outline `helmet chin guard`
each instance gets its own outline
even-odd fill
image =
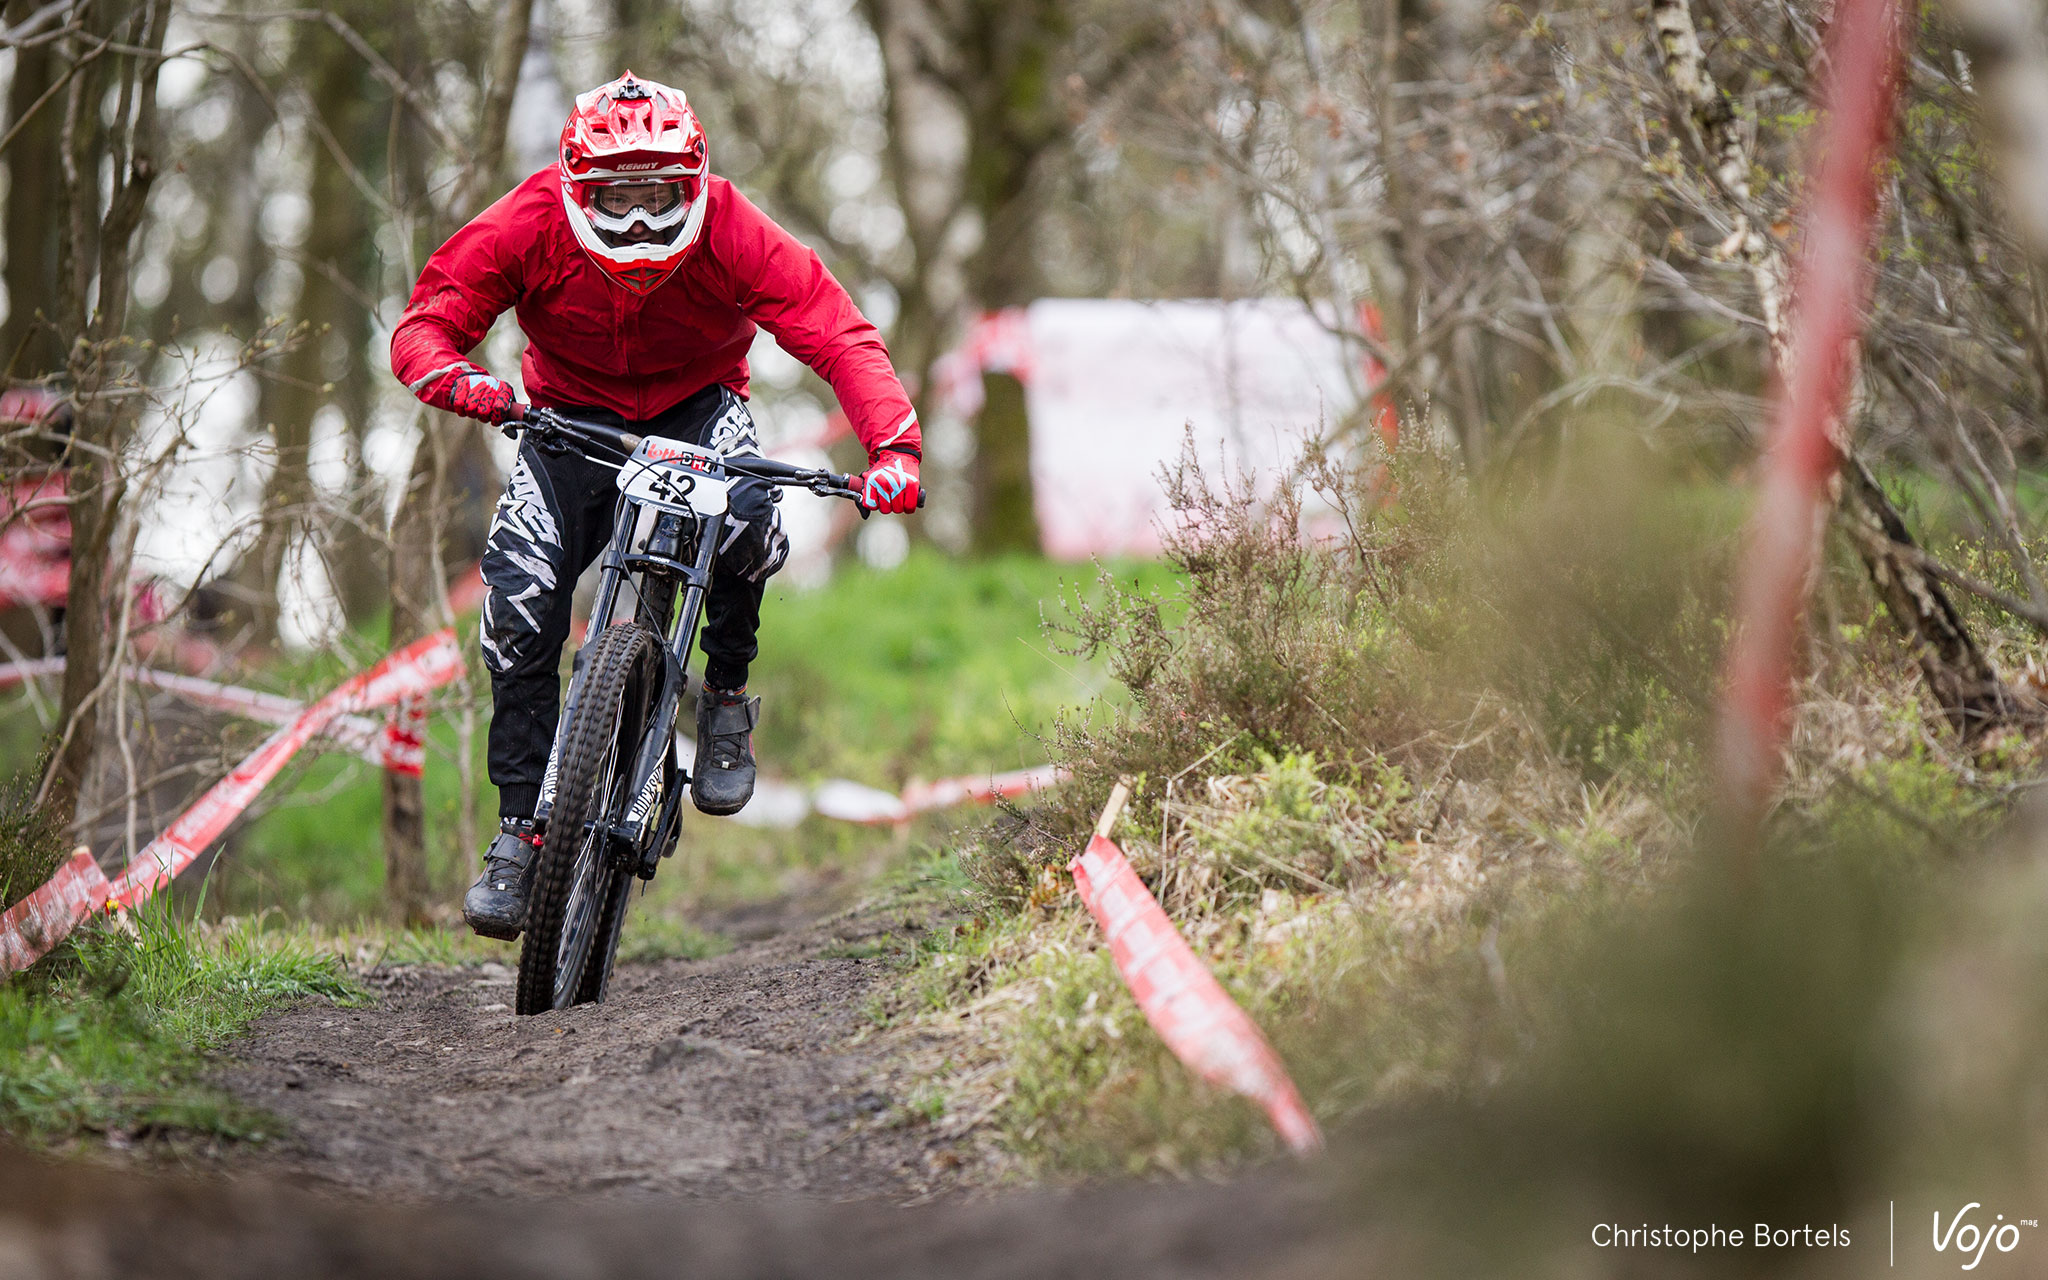
[[[559,159],[564,207],[573,232],[594,263],[610,277],[635,293],[647,294],[671,275],[701,236],[706,208],[708,168],[707,149],[699,122],[680,89],[638,79],[629,71],[616,80],[579,96],[563,130]],[[605,188],[635,188],[647,198],[632,200],[633,192],[607,192]]]

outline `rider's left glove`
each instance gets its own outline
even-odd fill
[[[874,511],[895,514],[909,513],[917,509],[919,497],[919,459],[913,455],[886,449],[871,457],[870,469],[853,480],[853,487],[862,505]]]
[[[517,419],[515,392],[509,383],[472,365],[451,370],[427,388],[421,397],[429,405],[488,423],[500,424]]]

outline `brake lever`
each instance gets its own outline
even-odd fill
[[[522,406],[521,418],[500,424],[500,430],[509,439],[517,439],[522,429],[532,444],[538,449],[553,456],[561,456],[577,451],[576,442],[558,431],[549,411],[536,406]]]
[[[874,510],[863,502],[858,492],[848,487],[834,486],[821,481],[811,485],[811,491],[822,496],[846,498],[854,502],[862,520],[866,520],[874,514]],[[926,506],[927,493],[920,487],[916,509],[921,510]]]

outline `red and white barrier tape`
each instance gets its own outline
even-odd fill
[[[0,918],[0,972],[18,971],[42,955],[100,905],[125,909],[137,905],[178,875],[236,819],[300,748],[319,736],[333,740],[381,767],[418,776],[424,763],[425,693],[452,680],[463,666],[452,631],[445,630],[389,656],[309,707],[283,696],[135,665],[124,674],[137,683],[176,693],[196,703],[279,726],[273,734],[189,808],[110,882],[82,850],[47,884]],[[1063,781],[1064,770],[1050,766],[913,783],[897,795],[846,780],[832,780],[810,788],[764,778],[740,820],[755,825],[794,826],[810,813],[865,825],[900,824],[928,810],[1025,794]],[[0,665],[0,687],[62,673],[61,657]],[[390,722],[382,726],[356,712],[389,706]],[[684,759],[695,754],[686,738],[678,745]]]
[[[1104,929],[1116,967],[1147,1019],[1176,1056],[1200,1076],[1218,1086],[1232,1089],[1262,1105],[1284,1142],[1298,1155],[1312,1154],[1323,1146],[1320,1131],[1280,1060],[1258,1029],[1191,949],[1115,844],[1099,832],[1069,867],[1082,900]]]
[[[129,665],[122,674],[133,683],[174,693],[195,705],[239,715],[258,722],[279,726],[289,724],[305,712],[306,705],[287,697],[141,665]],[[374,764],[392,768],[387,740],[390,729],[360,715],[337,716],[322,735]],[[0,688],[7,688],[28,680],[62,675],[66,661],[61,656],[0,664]]]
[[[88,850],[80,847],[49,881],[0,916],[0,972],[17,972],[34,963],[106,903],[111,886]]]
[[[378,745],[378,761],[397,767],[416,762],[425,695],[459,676],[463,663],[453,630],[445,629],[396,651],[297,713],[200,798],[131,861],[121,875],[108,882],[86,850],[79,851],[54,878],[0,918],[0,971],[16,971],[42,956],[97,907],[132,908],[163,887],[197,858],[246,808],[301,747],[353,713],[380,707],[404,708],[387,731],[364,721]],[[276,708],[269,696],[235,689],[246,707]]]
[[[1053,764],[1034,768],[913,783],[895,794],[845,779],[832,779],[810,787],[773,779],[762,779],[757,785],[754,799],[735,818],[747,825],[792,828],[810,814],[863,825],[890,825],[908,822],[919,813],[969,802],[985,803],[1000,797],[1013,797],[1055,785],[1066,777],[1064,771]],[[684,756],[693,755],[694,749],[685,745]]]
[[[137,855],[126,870],[112,882],[111,903],[131,908],[171,881],[223,832],[301,747],[342,714],[419,698],[456,678],[463,666],[452,628],[444,629],[387,656],[372,668],[351,678],[277,731]]]
[[[1791,317],[1788,362],[1775,388],[1770,436],[1736,582],[1734,620],[1725,655],[1715,751],[1717,814],[1724,837],[1745,853],[1753,851],[1783,772],[1803,619],[1821,548],[1825,514],[1835,501],[1829,482],[1843,462],[1842,422],[1854,385],[1858,343],[1872,284],[1875,247],[1908,33],[1917,29],[1917,9],[1905,9],[1895,0],[1843,0],[1825,36],[1826,123],[1815,130]]]

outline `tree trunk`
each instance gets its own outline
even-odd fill
[[[1842,460],[1845,493],[1841,513],[1880,599],[1913,648],[1927,688],[1957,736],[1965,743],[1974,743],[1991,731],[2011,723],[2022,713],[2020,703],[1968,631],[1949,598],[1910,554],[1918,549],[1899,512],[1861,460],[1851,455]]]
[[[47,202],[37,197],[60,171],[59,139],[64,103],[61,96],[45,103],[21,129],[5,154],[10,176],[5,223],[7,317],[0,329],[0,364],[9,379],[33,380],[63,369],[65,345],[51,319],[58,295],[59,220]],[[8,94],[8,128],[16,127],[51,85],[59,69],[52,44],[18,48]],[[14,0],[4,10],[8,22],[18,22],[37,7],[26,0]]]
[[[438,532],[435,515],[441,504],[442,415],[431,414],[392,527],[390,644],[394,649],[427,634],[445,618],[445,580],[436,547]],[[394,915],[409,923],[425,922],[430,902],[422,779],[388,770],[383,775],[383,842],[385,853],[387,902]]]
[[[990,310],[1026,306],[1044,292],[1040,237],[1046,199],[1039,172],[1044,157],[1064,140],[1068,126],[1054,92],[1054,62],[1070,28],[1069,8],[1058,0],[1033,0],[1029,3],[979,0],[968,8],[956,47],[962,63],[952,81],[965,109],[968,145],[965,170],[966,198],[982,219],[982,241],[965,266],[968,292],[980,307]],[[974,425],[976,456],[970,544],[978,550],[1040,550],[1028,461],[1030,432],[1022,385],[1008,374],[986,375],[987,400]]]
[[[308,192],[310,219],[300,252],[301,288],[296,309],[299,325],[296,344],[285,354],[264,404],[275,449],[274,466],[263,491],[260,534],[249,553],[250,617],[253,643],[270,646],[278,640],[281,577],[293,550],[318,524],[309,464],[313,419],[332,401],[335,386],[361,374],[359,350],[343,350],[339,368],[329,368],[335,342],[361,330],[348,313],[363,309],[343,286],[371,234],[363,202],[342,167],[322,160],[313,165]],[[324,40],[316,45],[324,54],[303,69],[314,111],[337,138],[351,140],[361,136],[368,77],[362,60],[350,51],[326,49]]]
[[[130,52],[100,58],[75,73],[64,97],[66,147],[60,147],[60,293],[56,299],[58,331],[65,339],[74,403],[75,464],[71,478],[73,538],[62,711],[63,735],[42,786],[40,800],[66,821],[73,820],[100,746],[98,705],[109,662],[109,603],[127,592],[125,560],[113,562],[126,482],[119,465],[119,448],[133,414],[133,398],[112,393],[125,372],[115,349],[127,322],[133,234],[140,225],[147,193],[156,176],[156,83],[169,6],[149,5],[143,22],[131,25],[121,5],[94,8],[85,33],[69,42],[74,53],[85,39],[109,40],[117,30],[131,33]],[[107,164],[109,188],[102,203],[98,178],[103,160]],[[103,102],[110,94],[118,104],[107,122]]]
[[[1378,160],[1384,175],[1384,200],[1390,226],[1372,264],[1388,349],[1381,361],[1390,371],[1404,364],[1400,357],[1407,354],[1418,366],[1406,375],[1390,374],[1385,393],[1398,406],[1412,412],[1428,404],[1430,396],[1413,394],[1411,386],[1432,386],[1442,362],[1430,353],[1415,351],[1428,274],[1421,215],[1416,206],[1413,160],[1398,140],[1409,112],[1397,91],[1400,85],[1421,80],[1428,73],[1419,49],[1419,32],[1425,19],[1420,0],[1381,0],[1380,61],[1375,117],[1379,140]],[[1470,473],[1477,475],[1484,463],[1484,444],[1459,423],[1452,428]]]
[[[382,489],[369,467],[365,452],[369,426],[376,401],[373,382],[381,371],[365,359],[372,333],[372,312],[354,299],[347,299],[334,326],[347,355],[345,376],[338,382],[337,401],[345,415],[350,437],[350,478],[342,506],[331,514],[324,543],[330,579],[345,620],[351,628],[362,629],[389,601],[389,571],[382,531],[385,504]],[[381,262],[369,253],[357,251],[348,265],[360,298],[376,297],[380,284]]]
[[[1957,25],[1959,49],[1968,56],[1983,108],[1981,125],[1999,152],[1999,170],[2007,192],[2007,208],[2032,257],[2036,273],[2048,278],[2048,128],[2048,50],[2040,30],[2041,12],[2037,0],[1948,0],[1948,8]]]
[[[449,494],[447,463],[456,453],[456,429],[475,437],[474,425],[429,413],[392,530],[390,643],[395,647],[418,639],[446,620],[446,584],[441,555],[442,507]],[[513,0],[498,13],[476,149],[467,157],[450,214],[429,231],[435,245],[494,198],[502,170],[510,109],[530,33],[532,0]],[[395,913],[410,921],[426,918],[428,886],[423,794],[419,778],[389,772],[385,773],[383,830],[387,875],[387,900]],[[422,173],[408,174],[415,194],[426,190]],[[424,170],[415,147],[413,168]],[[414,70],[423,70],[425,59],[420,57]]]
[[[1036,554],[1041,548],[1030,475],[1030,437],[1024,385],[1010,373],[983,373],[984,405],[976,421],[977,446],[973,466],[972,550],[979,555]]]

